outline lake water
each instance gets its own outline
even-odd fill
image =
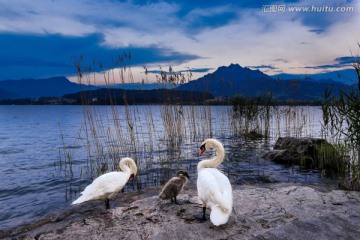
[[[284,109],[270,121],[270,138],[257,140],[248,140],[236,135],[229,114],[230,106],[192,107],[178,107],[175,114],[179,114],[181,138],[175,145],[175,150],[169,151],[169,135],[178,125],[172,117],[165,126],[162,119],[169,109],[159,106],[134,106],[127,109],[123,106],[112,108],[108,106],[100,106],[87,109],[80,106],[0,106],[0,231],[33,221],[52,213],[69,207],[78,194],[90,180],[89,159],[102,159],[110,171],[121,157],[129,156],[137,158],[140,170],[139,176],[143,187],[159,186],[177,170],[181,168],[190,172],[191,182],[196,183],[196,164],[202,159],[209,157],[211,153],[199,158],[198,149],[202,141],[208,137],[214,137],[223,142],[227,155],[222,167],[233,184],[268,182],[289,182],[323,184],[335,184],[336,180],[326,177],[318,170],[302,170],[297,167],[278,165],[262,159],[260,155],[272,148],[278,136],[320,137],[321,108],[317,107],[299,107],[301,114],[290,119],[282,118],[281,113],[293,116],[292,109]],[[91,125],[97,129],[97,136],[100,141],[97,146],[91,135]],[[72,174],[68,174],[70,165],[65,164],[65,153],[70,153]],[[117,122],[111,119],[115,111]],[[83,118],[90,113],[93,118]],[[101,151],[102,157],[97,156]],[[302,119],[305,114],[307,119]]]

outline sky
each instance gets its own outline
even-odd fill
[[[96,72],[96,78],[101,79],[104,72],[121,67],[131,67],[133,81],[138,82],[146,77],[152,81],[155,73],[170,66],[176,71],[191,71],[194,79],[215,70],[219,67],[236,63],[242,66],[260,70],[270,75],[282,73],[307,74],[331,71],[349,68],[355,56],[359,56],[360,30],[360,0],[297,0],[271,1],[235,0],[231,1],[209,0],[160,1],[150,0],[30,0],[0,0],[0,80],[65,76],[76,82],[77,70],[76,63],[81,63],[82,72]],[[144,66],[150,73],[145,76]]]

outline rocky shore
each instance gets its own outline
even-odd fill
[[[120,193],[116,199],[112,201],[110,210],[105,210],[103,202],[91,202],[73,207],[57,215],[26,226],[22,226],[7,232],[0,233],[0,238],[17,239],[117,239],[154,239],[158,240],[181,239],[298,239],[360,239],[360,193],[340,190],[333,190],[318,186],[308,186],[282,183],[278,184],[245,185],[233,186],[234,210],[227,224],[217,227],[213,226],[210,221],[200,222],[195,219],[193,215],[201,212],[201,207],[198,203],[196,189],[194,185],[187,186],[183,193],[178,198],[182,205],[176,205],[158,198],[159,189],[148,189],[137,192]]]

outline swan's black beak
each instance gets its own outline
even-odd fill
[[[201,146],[200,149],[200,154],[201,156],[206,149],[205,146],[205,144]]]
[[[129,178],[129,180],[133,180],[134,178],[134,174],[131,174]]]

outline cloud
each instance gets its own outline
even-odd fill
[[[287,63],[289,61],[287,60],[282,58],[278,58],[273,60],[275,62]]]
[[[326,30],[322,29],[310,29],[309,32],[316,33],[316,34],[320,34],[324,32]]]
[[[2,46],[20,50],[15,53],[7,50],[0,54],[0,61],[10,67],[2,72],[0,77],[15,75],[19,76],[27,71],[33,75],[48,74],[68,74],[74,71],[71,59],[72,55],[86,54],[87,59],[98,59],[107,65],[111,65],[112,58],[124,52],[132,52],[132,65],[171,65],[183,70],[189,66],[195,69],[202,69],[209,71],[214,68],[232,63],[238,63],[244,66],[272,66],[273,68],[263,68],[269,71],[282,70],[303,71],[305,66],[326,66],[329,61],[345,54],[360,38],[358,31],[354,31],[354,27],[360,20],[357,7],[355,13],[310,13],[298,12],[268,13],[260,11],[264,5],[307,6],[315,5],[344,6],[360,4],[354,1],[317,0],[316,2],[308,0],[255,1],[251,0],[239,1],[220,1],[190,0],[178,1],[136,0],[120,1],[106,0],[102,1],[88,0],[73,1],[69,0],[55,1],[51,0],[35,1],[20,0],[12,1],[0,0],[0,42],[10,42]],[[305,68],[310,71],[317,68]]]
[[[182,19],[184,19],[186,24],[184,24],[185,29],[184,29],[186,33],[191,34],[197,33],[203,31],[207,28],[215,28],[227,25],[232,21],[237,19],[238,15],[238,11],[229,5],[225,5],[223,6],[210,7],[200,8],[196,8],[185,15]]]
[[[302,0],[291,3],[285,3],[288,11],[287,13],[292,16],[294,20],[300,20],[303,25],[312,28],[310,31],[315,33],[320,34],[326,31],[333,25],[339,22],[346,21],[356,15],[356,11],[351,11],[351,8],[349,11],[337,12],[337,8],[350,7],[354,7],[358,0],[319,0],[315,1],[311,0]],[[298,9],[298,11],[290,11],[289,7],[293,7],[293,9]]]
[[[350,56],[347,56],[343,57],[339,57],[334,60],[336,61],[340,64],[343,65],[347,65],[352,64],[356,61],[358,61],[359,57]]]
[[[103,35],[91,35],[84,37],[66,37],[58,35],[37,36],[27,35],[1,34],[0,37],[0,45],[2,48],[0,52],[0,79],[17,78],[25,78],[30,77],[34,78],[52,75],[67,75],[76,74],[73,57],[79,58],[80,54],[84,57],[84,61],[90,65],[94,62],[98,64],[103,64],[105,69],[115,67],[113,60],[119,57],[125,52],[131,54],[131,66],[141,66],[147,64],[160,64],[164,62],[175,65],[200,58],[200,57],[193,54],[180,53],[171,49],[159,46],[118,48],[111,48],[100,45],[103,40]]]
[[[272,70],[277,68],[273,67],[275,66],[269,65],[260,65],[256,66],[247,66],[248,68],[259,69],[272,69]]]
[[[173,69],[173,71],[175,70],[175,73],[183,73],[187,72],[196,73],[204,73],[208,72],[214,68],[188,68],[186,69],[178,70]],[[148,70],[147,73],[158,74],[162,73],[161,72],[161,71],[165,71],[166,73],[170,73],[168,72],[167,72],[163,69],[164,70],[156,69],[158,70],[154,69],[156,70]]]
[[[210,71],[214,69],[215,68],[191,68],[190,70],[191,72],[200,73],[205,73]]]
[[[355,57],[351,56],[346,56],[342,57],[339,57],[333,60],[337,63],[332,64],[328,64],[315,66],[307,66],[303,68],[312,69],[335,69],[347,67],[351,66],[357,60]]]
[[[173,4],[165,2],[159,2],[141,5],[132,4],[130,0],[125,2],[108,0],[104,1],[87,0],[73,1],[69,0],[55,1],[48,0],[40,1],[26,1],[1,1],[0,16],[0,32],[39,34],[59,34],[69,36],[82,36],[99,33],[108,28],[117,27],[129,27],[138,31],[144,31],[157,28],[168,28],[169,24],[176,23],[172,19],[178,9],[177,4]]]

